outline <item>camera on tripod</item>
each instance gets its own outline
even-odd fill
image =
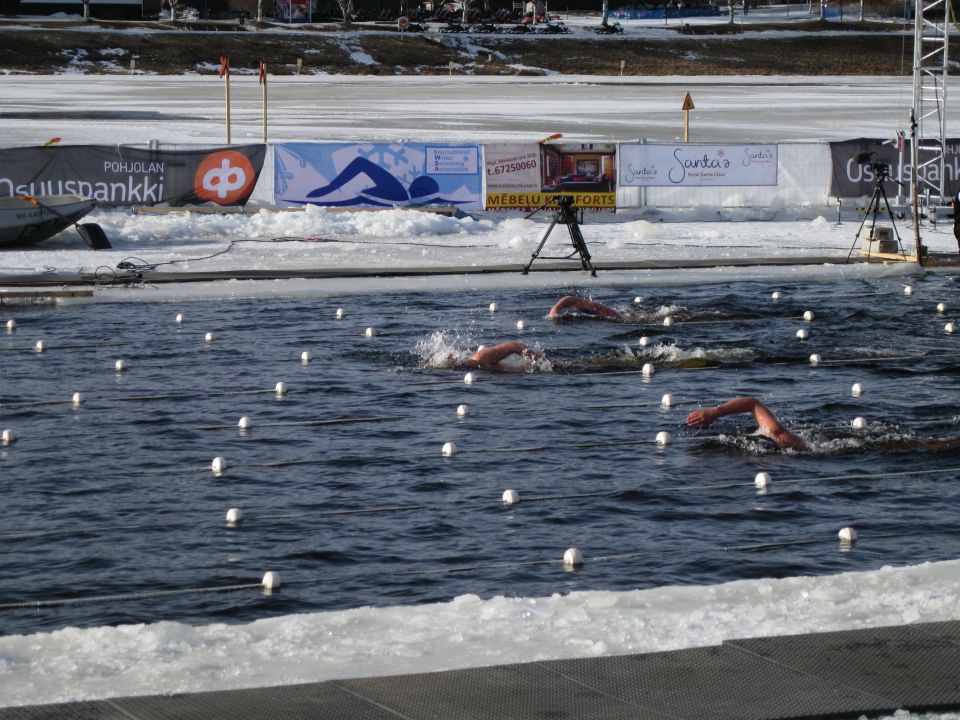
[[[889,163],[872,161],[876,153],[872,151],[865,151],[857,154],[854,158],[855,162],[860,165],[869,165],[877,178],[886,178],[890,176],[890,167]]]

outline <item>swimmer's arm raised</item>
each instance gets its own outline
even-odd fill
[[[562,310],[567,309],[571,309],[595,316],[595,317],[608,320],[619,321],[623,320],[622,314],[615,310],[602,304],[583,297],[575,296],[564,296],[552,307],[547,316],[548,319],[556,319]]]
[[[534,351],[524,344],[517,341],[511,341],[480,349],[466,361],[467,366],[488,369],[492,368],[505,358],[515,354],[538,360],[542,359],[542,355]]]
[[[806,446],[802,439],[792,433],[783,426],[772,412],[755,397],[744,396],[736,398],[714,407],[701,408],[689,414],[686,420],[686,424],[693,427],[706,428],[717,419],[728,415],[744,413],[751,413],[756,421],[760,433],[772,439],[782,447],[803,450]]]

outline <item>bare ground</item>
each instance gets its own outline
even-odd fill
[[[229,56],[234,72],[253,72],[262,57],[272,74],[295,74],[299,58],[302,73],[403,75],[408,74],[448,74],[453,63],[453,73],[483,75],[532,75],[549,73],[619,75],[636,76],[679,75],[899,75],[912,73],[912,36],[894,32],[895,26],[837,22],[792,24],[787,28],[752,26],[732,31],[725,22],[676,30],[676,36],[667,40],[641,38],[630,34],[603,37],[558,35],[537,37],[496,34],[395,33],[393,25],[365,24],[362,29],[374,32],[340,32],[335,25],[299,26],[284,32],[259,32],[252,22],[243,27],[233,23],[177,23],[65,22],[41,24],[0,18],[0,72],[47,74],[76,71],[94,74],[131,73],[131,59],[136,72],[163,74],[211,73],[222,55]],[[773,29],[801,30],[797,36],[775,39],[761,31]]]

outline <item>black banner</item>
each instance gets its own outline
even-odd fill
[[[129,146],[81,145],[0,149],[0,197],[23,195],[36,196],[70,194],[93,198],[102,206],[121,206],[167,204],[172,206],[195,205],[211,202],[220,205],[244,205],[253,191],[262,168],[267,146],[258,144],[186,150],[157,150]]]
[[[884,189],[889,197],[908,192],[911,169],[910,160],[910,139],[902,139],[902,153],[897,141],[870,138],[860,138],[852,140],[830,143],[832,171],[830,195],[834,197],[852,198],[872,195],[876,186],[878,169],[882,166],[889,168],[890,179],[884,183]],[[960,182],[960,140],[947,139],[945,157],[946,191],[948,195],[955,193]],[[939,163],[934,163],[923,167],[924,178],[935,185],[939,185]],[[904,185],[898,187],[897,179]]]

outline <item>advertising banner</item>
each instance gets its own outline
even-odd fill
[[[275,203],[281,207],[309,204],[344,207],[386,207],[455,206],[462,209],[482,209],[482,179],[480,163],[480,146],[415,143],[388,144],[320,143],[284,143],[275,146],[274,166],[275,170]]]
[[[910,140],[906,138],[896,141],[873,138],[859,138],[850,140],[830,143],[832,173],[830,195],[839,198],[871,196],[876,187],[878,172],[883,170],[890,179],[883,183],[885,192],[891,197],[900,194],[908,194],[911,170],[910,159]],[[960,139],[946,139],[945,153],[946,195],[954,195],[960,188]],[[922,158],[919,166],[924,178],[935,186],[940,186],[939,162],[923,165]],[[897,184],[898,179],[903,185]]]
[[[490,210],[503,209],[535,209],[561,196],[572,196],[574,207],[592,209],[615,209],[616,146],[610,143],[592,143],[588,144],[544,142],[525,144],[493,144],[484,146],[486,186],[486,208]]]
[[[104,206],[152,205],[166,203],[173,206],[194,205],[210,202],[220,205],[242,205],[246,203],[256,184],[265,156],[265,145],[234,146],[191,150],[156,150],[127,146],[80,145],[0,149],[0,198],[26,194],[35,196],[69,194],[93,198]]]
[[[707,144],[685,143],[676,145],[654,144],[621,144],[619,148],[620,185],[624,186],[671,187],[678,186],[701,187],[736,186],[777,186],[778,168],[777,145]]]

